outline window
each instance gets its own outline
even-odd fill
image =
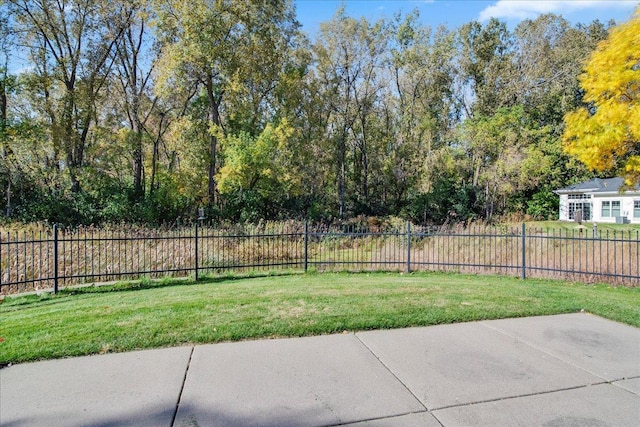
[[[568,217],[571,221],[576,219],[576,212],[582,212],[581,221],[587,221],[591,220],[591,206],[589,202],[569,202],[569,206]]]
[[[620,217],[620,211],[621,201],[602,201],[601,217]]]
[[[634,200],[634,218],[640,218],[640,200],[636,200],[635,202]]]
[[[581,213],[580,219],[583,221],[587,221],[591,220],[591,201],[590,203],[591,196],[587,194],[581,193],[576,193],[572,194],[568,194],[569,203],[568,204],[568,220],[575,220],[577,217],[576,213]]]
[[[576,194],[569,194],[568,197],[569,200],[577,200],[590,199],[590,196],[586,194],[580,193]]]
[[[621,204],[621,202],[619,201],[612,201],[611,204],[611,216],[614,217],[619,217],[621,214],[620,210]]]

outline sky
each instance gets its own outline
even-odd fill
[[[330,20],[340,6],[345,5],[347,15],[355,18],[364,17],[372,21],[382,18],[391,18],[397,13],[405,14],[417,9],[424,24],[435,28],[441,24],[453,29],[473,20],[485,22],[494,17],[506,22],[512,29],[522,20],[536,17],[544,13],[554,13],[562,16],[574,24],[579,22],[588,23],[598,18],[603,24],[612,19],[618,22],[626,21],[631,17],[635,8],[640,4],[640,0],[494,0],[490,1],[480,0],[294,0],[297,10],[297,16],[304,30],[312,37],[318,31],[320,23]]]
[[[419,11],[421,22],[435,29],[441,24],[453,29],[473,20],[477,20],[483,23],[494,17],[506,22],[510,28],[514,28],[523,19],[534,18],[543,13],[555,13],[574,23],[589,23],[595,19],[605,23],[612,19],[618,22],[626,21],[632,16],[633,12],[640,4],[640,0],[430,0],[293,0],[297,10],[297,17],[304,31],[312,38],[319,28],[321,22],[329,21],[340,6],[345,5],[347,15],[357,18],[365,16],[371,22],[382,18],[391,19],[397,13],[405,14],[415,10]],[[14,55],[9,66],[10,72],[17,73],[28,65],[20,59],[20,55]]]

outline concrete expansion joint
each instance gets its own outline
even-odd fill
[[[181,403],[182,397],[186,382],[193,355],[195,348],[194,344],[191,349],[185,370],[180,389],[176,403],[175,410],[172,417],[171,424],[172,427],[174,427],[179,407]]]
[[[620,384],[620,382],[627,381],[636,380],[640,379],[640,376],[631,376],[629,377],[625,377],[618,379],[610,381],[610,384],[616,387],[620,388],[633,394],[640,397],[640,393],[630,388],[624,386],[624,385]]]
[[[176,347],[20,364],[0,370],[0,425],[43,425],[54,427],[73,425],[193,426],[216,423],[227,426],[259,425],[290,426],[313,422],[316,426],[409,425],[434,427],[474,425],[608,425],[638,427],[640,400],[640,329],[594,316],[571,314],[487,321],[484,328],[479,322],[388,330],[348,332],[326,336],[197,345],[190,343]]]
[[[592,387],[594,386],[610,384],[607,380],[601,382],[593,383],[547,391],[532,393],[528,393],[493,399],[481,400],[459,404],[450,405],[434,408],[429,411],[432,412],[453,408],[467,407],[479,404],[506,401],[535,396],[546,395],[568,391]]]
[[[605,383],[610,382],[606,378],[599,374],[591,371],[583,367],[545,349],[530,342],[500,329],[487,324],[484,322],[479,322],[481,325],[498,333],[506,336],[517,341],[542,353],[561,362],[588,373],[589,374],[597,377],[603,380],[602,382],[598,382],[593,384],[593,385]]]
[[[354,336],[368,352],[372,354],[384,368],[386,370],[405,388],[424,409],[425,410],[420,412],[428,412],[429,410],[424,404],[420,398],[402,381],[390,367],[386,365],[370,347],[359,337],[357,333],[353,333]]]
[[[609,382],[607,383],[613,384],[617,382],[629,380],[633,380],[640,379],[640,376],[626,376],[624,377],[618,378],[606,381]]]
[[[355,423],[367,423],[379,421],[384,420],[391,420],[413,414],[430,413],[427,409],[423,411],[413,411],[387,416],[378,417],[361,419],[355,421]],[[331,424],[325,425],[322,427],[337,427],[353,425],[354,421],[348,421],[346,422],[342,422],[335,424]],[[444,427],[439,421],[438,421],[440,425]]]

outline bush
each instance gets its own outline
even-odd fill
[[[545,187],[537,193],[535,193],[527,203],[527,214],[537,220],[553,219],[557,217],[559,206],[559,200],[557,195],[549,187]]]
[[[412,222],[419,223],[424,223],[441,224],[447,222],[465,222],[476,219],[479,215],[479,211],[475,189],[470,185],[459,184],[453,180],[447,179],[443,179],[435,182],[432,191],[425,193],[417,193],[409,196],[409,203],[405,211],[404,216],[408,217]]]

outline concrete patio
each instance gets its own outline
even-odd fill
[[[20,426],[339,426],[640,426],[640,329],[586,314],[576,314],[500,320],[392,330],[358,332],[324,336],[191,346],[20,364],[0,370],[0,425],[9,427]]]

